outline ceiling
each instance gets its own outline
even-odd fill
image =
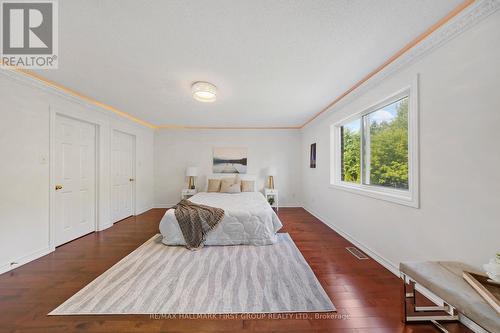
[[[37,70],[43,77],[155,125],[197,126],[206,127],[291,127],[300,126],[395,53],[459,5],[462,0],[316,0],[312,1],[300,0],[275,1],[263,0],[170,0],[166,1],[110,0],[59,0],[59,70]],[[209,81],[218,87],[217,101],[213,103],[200,103],[191,97],[190,87],[193,81]]]

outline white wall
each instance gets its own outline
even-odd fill
[[[155,193],[155,203],[157,207],[169,207],[177,203],[180,199],[180,190],[186,186],[185,169],[189,166],[197,166],[200,177],[198,179],[198,186],[202,189],[206,183],[206,175],[212,174],[212,155],[214,147],[248,147],[248,174],[258,175],[258,189],[262,190],[267,179],[265,169],[270,166],[276,166],[278,174],[275,178],[275,188],[279,189],[281,206],[299,206],[300,184],[300,159],[299,150],[301,134],[296,130],[173,130],[158,130],[155,136],[155,178],[156,182]]]
[[[49,225],[49,201],[51,189],[49,182],[49,168],[50,150],[49,129],[51,114],[59,112],[97,124],[100,132],[99,162],[103,171],[99,180],[99,230],[110,227],[110,134],[113,129],[118,129],[135,135],[137,139],[136,192],[136,208],[139,213],[151,208],[153,203],[153,157],[154,135],[152,130],[123,119],[109,112],[76,102],[17,74],[9,74],[3,70],[0,74],[0,152],[2,159],[0,166],[1,183],[0,192],[0,273],[11,268],[10,262],[24,263],[51,251]]]
[[[399,72],[388,77],[365,93],[332,110],[312,123],[303,130],[302,147],[302,185],[304,206],[327,223],[344,232],[363,245],[377,253],[395,267],[400,261],[417,260],[457,260],[480,266],[500,250],[500,100],[498,90],[500,86],[500,11],[483,21]],[[330,148],[330,125],[348,115],[359,111],[410,84],[418,72],[420,76],[420,187],[421,209],[416,209],[351,193],[337,189],[329,188]],[[308,169],[308,155],[309,143],[317,142],[318,169]]]

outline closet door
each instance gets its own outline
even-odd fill
[[[112,218],[114,222],[124,219],[134,214],[135,188],[135,136],[120,131],[114,130],[112,140],[112,163],[111,167],[112,183]]]
[[[96,230],[96,129],[95,125],[63,116],[57,115],[56,120],[55,169],[55,211],[55,245],[57,246]]]

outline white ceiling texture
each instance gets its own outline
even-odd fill
[[[40,70],[36,72],[48,79],[156,125],[243,127],[263,127],[300,126],[358,81],[460,4],[460,0],[253,0],[148,0],[63,0],[59,2],[59,68],[55,70]],[[212,82],[218,87],[217,101],[213,103],[201,103],[192,98],[190,88],[192,83],[199,80]]]

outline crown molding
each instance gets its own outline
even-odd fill
[[[330,111],[341,102],[344,102],[346,98],[352,99],[362,94],[377,85],[383,80],[399,71],[410,64],[415,62],[479,22],[499,9],[500,9],[500,0],[465,0],[444,17],[429,28],[428,29],[397,52],[382,64],[334,100],[323,109],[299,127],[302,129],[319,117]]]
[[[167,129],[190,130],[296,130],[301,129],[301,126],[272,126],[268,127],[260,126],[234,126],[236,127],[230,126],[194,126],[172,125],[159,125],[156,129]]]
[[[439,47],[454,37],[465,31],[500,8],[500,0],[465,0],[444,17],[393,55],[382,64],[368,74],[354,85],[339,96],[324,108],[304,123],[296,126],[235,126],[193,126],[169,124],[161,125],[156,125],[146,121],[66,87],[31,71],[13,67],[0,69],[0,74],[22,81],[43,90],[57,95],[71,101],[102,112],[111,112],[116,115],[152,129],[218,130],[298,130],[302,129],[319,117],[330,111],[340,103],[346,101],[346,97],[355,98],[381,82],[382,80],[421,58],[431,51]]]

